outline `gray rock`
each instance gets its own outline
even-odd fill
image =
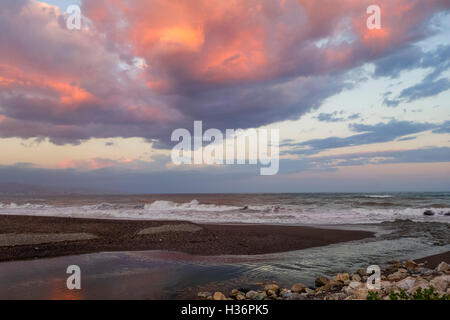
[[[435,213],[431,210],[427,210],[425,211],[424,211],[423,215],[428,216],[433,216]]]
[[[329,282],[329,279],[325,277],[319,277],[318,278],[317,277],[315,281],[315,285],[318,289],[318,287],[321,287],[325,285]]]
[[[294,292],[300,293],[305,292],[306,286],[304,284],[298,283],[293,285],[292,284],[291,291]]]
[[[437,266],[436,270],[440,272],[447,272],[449,270],[449,266],[446,262],[442,262]]]
[[[198,298],[202,299],[206,299],[211,296],[213,295],[209,292],[199,292],[197,296],[198,296]]]
[[[305,295],[297,293],[292,293],[292,295],[287,299],[290,300],[305,300],[308,298]]]
[[[292,296],[292,292],[288,291],[284,291],[280,293],[280,297],[284,299],[288,299]]]

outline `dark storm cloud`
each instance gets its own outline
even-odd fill
[[[393,141],[404,136],[442,127],[440,125],[427,123],[420,123],[405,121],[400,121],[392,120],[387,123],[380,123],[375,125],[355,124],[348,125],[352,131],[359,133],[345,138],[335,137],[331,137],[323,139],[314,139],[299,143],[291,144],[286,144],[294,149],[285,152],[288,154],[313,154],[327,149],[338,148],[362,145],[376,143],[380,143]]]

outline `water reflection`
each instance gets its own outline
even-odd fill
[[[338,272],[365,268],[371,264],[382,264],[392,260],[401,260],[439,253],[450,250],[450,245],[436,246],[426,239],[409,238],[383,239],[363,240],[292,252],[255,256],[229,257],[231,256],[209,257],[192,256],[184,254],[158,251],[101,253],[37,260],[0,263],[0,299],[162,299],[195,298],[196,292],[203,290],[224,290],[245,286],[251,287],[262,281],[276,281],[285,287],[299,281],[311,286],[318,275],[332,275]],[[67,266],[73,264],[79,265],[82,272],[82,290],[67,290],[65,281],[69,275],[65,273]]]

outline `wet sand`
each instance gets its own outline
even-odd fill
[[[450,251],[448,251],[443,253],[430,256],[414,260],[419,263],[423,263],[426,262],[426,266],[429,268],[436,268],[439,263],[444,262],[450,264]]]
[[[108,251],[127,251],[160,250],[175,251],[199,255],[251,255],[290,251],[328,245],[335,243],[357,240],[373,236],[373,232],[350,230],[337,230],[298,226],[248,225],[201,225],[188,222],[176,221],[145,221],[90,219],[25,216],[7,216],[0,216],[0,235],[5,235],[0,250],[0,261],[20,260]],[[73,240],[77,234],[88,234],[93,236],[88,239]],[[27,237],[26,244],[16,245],[20,237]],[[57,238],[57,242],[50,240]],[[12,239],[9,244],[7,239]]]

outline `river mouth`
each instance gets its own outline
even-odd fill
[[[375,264],[382,266],[391,261],[413,259],[449,251],[448,224],[429,225],[407,221],[398,222],[362,227],[362,229],[379,231],[375,237],[371,238],[288,252],[249,256],[198,256],[175,252],[157,251],[107,252],[33,260],[4,262],[0,264],[0,299],[195,299],[198,291],[222,291],[226,293],[234,288],[256,288],[259,282],[274,281],[285,287],[299,282],[313,287],[315,278],[322,275],[329,276],[343,271],[349,272]],[[77,265],[81,267],[82,290],[68,290],[66,286],[67,277],[66,270],[69,265]]]

